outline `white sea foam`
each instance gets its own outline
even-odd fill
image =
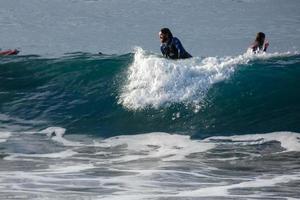
[[[0,143],[6,142],[7,140],[11,135],[11,133],[9,132],[0,132]]]
[[[247,57],[251,59],[251,60],[258,59],[262,59],[260,60],[267,59],[268,59],[276,57],[284,57],[296,55],[299,55],[299,52],[297,51],[290,51],[279,53],[281,52],[266,53],[268,52],[252,53],[254,52],[250,49],[246,49],[248,50],[242,55],[245,57]]]
[[[174,103],[181,103],[194,105],[199,111],[199,106],[205,97],[209,89],[216,83],[228,79],[233,73],[239,64],[246,64],[253,59],[265,59],[276,56],[283,56],[290,55],[290,53],[285,53],[281,54],[277,53],[269,54],[270,53],[254,54],[248,51],[245,54],[234,57],[228,57],[220,58],[218,57],[194,58],[182,60],[170,60],[148,54],[140,48],[137,48],[135,54],[133,63],[128,69],[126,82],[119,97],[119,102],[125,107],[129,109],[142,109],[149,106],[156,108]]]
[[[66,130],[65,128],[57,127],[49,127],[45,129],[39,132],[39,133],[46,134],[47,134],[48,137],[55,136],[59,137],[63,137],[63,134],[64,136]]]
[[[63,159],[74,156],[77,153],[69,149],[64,151],[52,153],[38,154],[27,154],[15,153],[10,156],[5,157],[4,159],[7,160],[17,160],[20,158],[18,157],[33,158],[59,158]]]
[[[237,162],[252,161],[252,157],[239,157],[235,150],[236,145],[260,145],[270,141],[280,141],[283,147],[290,151],[295,151],[299,149],[299,143],[300,133],[280,132],[263,134],[221,137],[212,137],[202,140],[192,140],[190,136],[156,132],[144,134],[118,136],[106,139],[91,138],[82,142],[82,137],[67,138],[69,143],[81,145],[74,145],[62,147],[64,149],[58,152],[45,154],[38,152],[21,153],[7,152],[11,155],[4,158],[3,162],[17,163],[13,168],[6,171],[0,172],[0,189],[7,193],[24,192],[41,195],[42,199],[48,195],[52,197],[55,191],[59,188],[70,194],[76,195],[87,194],[96,199],[144,199],[177,198],[182,199],[190,197],[194,198],[201,197],[226,197],[263,198],[269,195],[268,191],[259,193],[261,188],[268,187],[289,187],[287,183],[292,185],[300,179],[300,174],[295,170],[288,169],[283,173],[277,169],[271,169],[263,174],[254,170],[237,171],[227,159],[237,158]],[[48,134],[48,137],[57,137],[55,131],[63,139],[65,129],[57,127],[50,127],[38,133]],[[229,152],[233,157],[223,158],[223,143],[228,143],[233,150]],[[46,145],[50,141],[40,136],[36,139],[43,138],[38,144]],[[33,164],[20,167],[16,165],[21,161],[25,161]],[[266,160],[266,165],[279,162],[275,160]],[[105,193],[93,193],[97,190],[102,191],[113,191]],[[242,192],[251,188],[246,195]],[[24,135],[33,138],[38,135]],[[245,174],[240,176],[240,172]],[[82,143],[78,142],[79,138]]]
[[[95,167],[93,164],[83,164],[73,163],[73,165],[67,164],[69,165],[64,164],[58,165],[50,165],[48,170],[45,170],[53,173],[70,173],[79,172],[84,170],[96,168]]]
[[[131,155],[126,155],[118,159],[120,161],[130,161],[145,158],[160,158],[165,161],[178,160],[182,160],[187,156],[193,153],[198,152],[203,152],[213,148],[215,145],[211,143],[208,143],[190,139],[190,136],[182,135],[173,135],[166,133],[160,133],[152,133],[136,135],[124,136],[119,136],[111,138],[106,139],[102,145],[103,147],[107,147],[125,146],[126,151],[131,152]],[[141,153],[143,154],[137,154],[133,152]]]
[[[180,102],[197,104],[201,101],[212,84],[225,79],[229,77],[234,70],[234,60],[230,59],[223,61],[213,57],[202,59],[196,58],[184,60],[178,60],[174,61],[160,58],[156,56],[146,54],[142,49],[139,48],[136,50],[133,64],[129,67],[127,81],[120,96],[119,102],[126,107],[132,109],[138,109],[150,106],[157,108],[165,104],[176,103]]]
[[[61,127],[49,127],[43,130],[38,132],[38,133],[45,134],[53,140],[64,145],[65,146],[83,146],[83,144],[79,142],[75,142],[68,140],[63,137],[65,133],[66,129]]]
[[[205,141],[218,140],[224,140],[238,141],[247,145],[247,144],[258,143],[263,143],[271,141],[276,141],[280,142],[282,147],[286,149],[286,151],[300,151],[300,133],[288,132],[272,132],[274,133],[258,134],[244,135],[228,136],[224,137],[222,136],[216,137],[212,137],[205,139]]]
[[[207,197],[214,196],[214,197],[219,196],[229,196],[231,195],[229,190],[232,189],[250,188],[269,187],[274,186],[278,184],[287,183],[294,180],[298,180],[300,179],[300,175],[298,174],[292,174],[290,175],[286,175],[271,177],[258,177],[253,180],[246,181],[236,184],[229,185],[223,186],[216,186],[199,189],[200,190],[188,191],[181,192],[177,195],[180,196],[195,196],[199,197],[203,196]],[[232,195],[236,197],[241,196],[246,196],[244,195]]]

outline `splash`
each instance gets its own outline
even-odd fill
[[[260,58],[258,59],[268,58],[277,55],[265,54],[255,55],[249,52],[235,57],[226,57],[222,58],[216,57],[210,57],[202,58],[196,57],[191,59],[181,60],[169,60],[156,56],[147,54],[143,49],[137,48],[135,53],[134,60],[127,73],[127,80],[119,97],[119,103],[129,109],[136,110],[148,107],[158,108],[164,106],[168,106],[174,103],[183,103],[187,105],[191,104],[196,106],[200,106],[208,91],[215,83],[229,79],[239,65],[247,64],[250,60]]]
[[[207,57],[203,58],[197,57],[191,59],[181,60],[170,60],[146,53],[142,48],[136,48],[135,53],[134,60],[127,73],[127,80],[122,89],[118,102],[128,109],[136,110],[148,107],[158,108],[164,106],[168,106],[174,103],[183,103],[187,105],[193,105],[197,108],[201,107],[201,105],[209,89],[216,83],[229,79],[238,67],[249,63],[249,61],[258,59],[262,60],[277,57],[293,55],[298,54],[289,52],[283,53],[267,53],[253,54],[252,52],[248,51],[241,55],[233,57],[232,56],[224,57]]]

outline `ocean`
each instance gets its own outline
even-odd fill
[[[300,199],[300,46],[300,1],[266,0],[175,1],[167,0],[148,1],[118,0],[107,1],[101,0],[33,0],[27,1],[3,0],[0,7],[1,49],[16,48],[22,51],[17,56],[0,56],[0,199],[58,199],[109,200],[113,199],[136,200],[190,200],[194,199],[291,200]],[[182,60],[169,60],[162,57],[159,48],[158,30],[168,26],[194,58]],[[270,45],[267,53],[254,54],[246,50],[259,30],[265,32]]]

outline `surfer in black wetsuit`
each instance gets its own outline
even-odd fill
[[[173,36],[171,32],[168,28],[162,28],[159,33],[159,35],[161,43],[161,51],[164,57],[165,56],[166,58],[175,59],[184,59],[193,57],[183,48],[183,47],[179,39]]]
[[[256,38],[252,45],[250,47],[254,53],[265,52],[266,52],[267,49],[269,45],[269,43],[266,39],[265,41],[265,34],[262,32],[258,32],[256,36]]]

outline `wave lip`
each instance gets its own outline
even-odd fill
[[[126,107],[134,110],[144,108],[148,106],[156,108],[166,104],[179,103],[183,102],[188,104],[191,103],[197,104],[201,101],[212,84],[225,79],[229,77],[234,70],[234,66],[232,65],[235,61],[231,59],[227,59],[226,61],[221,61],[217,58],[212,57],[203,59],[197,58],[182,60],[178,60],[174,61],[165,59],[152,55],[148,55],[141,49],[137,49],[134,58],[134,62],[129,68],[127,76],[127,82],[123,88],[119,99],[119,103]]]

